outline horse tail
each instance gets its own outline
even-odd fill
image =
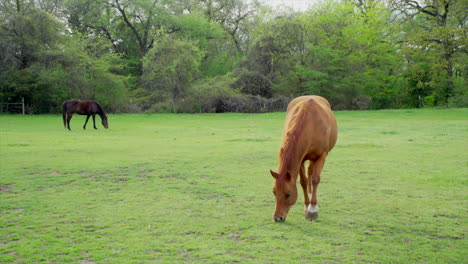
[[[67,128],[66,121],[66,114],[67,116],[66,111],[67,105],[66,107],[67,102],[64,102],[62,108],[63,119],[64,127]]]

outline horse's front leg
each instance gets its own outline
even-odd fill
[[[307,210],[308,206],[310,203],[310,197],[308,196],[307,187],[307,175],[305,175],[304,168],[304,164],[303,162],[300,166],[299,175],[300,173],[300,183],[303,190],[304,197],[305,213],[306,217],[307,215]]]
[[[92,115],[94,129],[97,129],[95,122],[95,114]]]
[[[311,201],[306,213],[306,218],[313,220],[318,218],[318,210],[317,189],[320,182],[321,172],[323,168],[327,154],[328,153],[324,153],[318,157],[315,161],[311,161],[309,165],[308,172],[309,181],[308,184],[309,188],[308,191]]]
[[[87,115],[87,117],[83,127],[83,129],[86,129],[86,126],[89,119],[90,115]]]

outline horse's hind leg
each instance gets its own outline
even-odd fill
[[[95,114],[92,115],[94,129],[97,129],[95,122]]]
[[[71,130],[70,125],[70,121],[73,115],[73,114],[68,113],[67,116],[66,121],[68,130],[72,131]]]
[[[318,157],[315,161],[311,161],[309,165],[308,172],[309,181],[308,184],[308,194],[310,198],[311,202],[308,207],[305,215],[307,219],[313,220],[318,218],[317,191],[318,186],[320,182],[321,171],[322,171],[325,161],[327,154],[328,153],[324,153]]]
[[[86,129],[86,126],[89,119],[90,115],[87,115],[87,117],[83,127],[83,129]]]

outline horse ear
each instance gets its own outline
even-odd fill
[[[270,172],[273,178],[276,179],[279,177],[279,174],[271,170],[270,171]]]

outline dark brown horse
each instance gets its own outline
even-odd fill
[[[92,116],[94,129],[97,129],[95,122],[95,115],[98,114],[101,118],[103,127],[104,126],[107,130],[108,126],[108,120],[103,108],[101,105],[94,101],[69,100],[63,103],[63,118],[64,126],[70,130],[70,121],[74,113],[82,115],[87,115],[87,117],[83,127],[84,130],[91,115]]]
[[[337,123],[328,101],[322,97],[318,96],[303,96],[294,99],[288,106],[287,112],[287,116],[284,127],[282,145],[279,154],[279,172],[269,171],[275,180],[273,190],[276,200],[276,205],[273,218],[276,222],[284,222],[291,206],[295,204],[298,194],[296,186],[297,175],[300,174],[300,182],[304,193],[305,215],[306,218],[312,220],[318,218],[317,193],[317,188],[320,181],[321,172],[323,168],[328,152],[333,148],[336,143],[337,137]],[[306,176],[304,165],[305,161],[309,161],[308,172]]]

